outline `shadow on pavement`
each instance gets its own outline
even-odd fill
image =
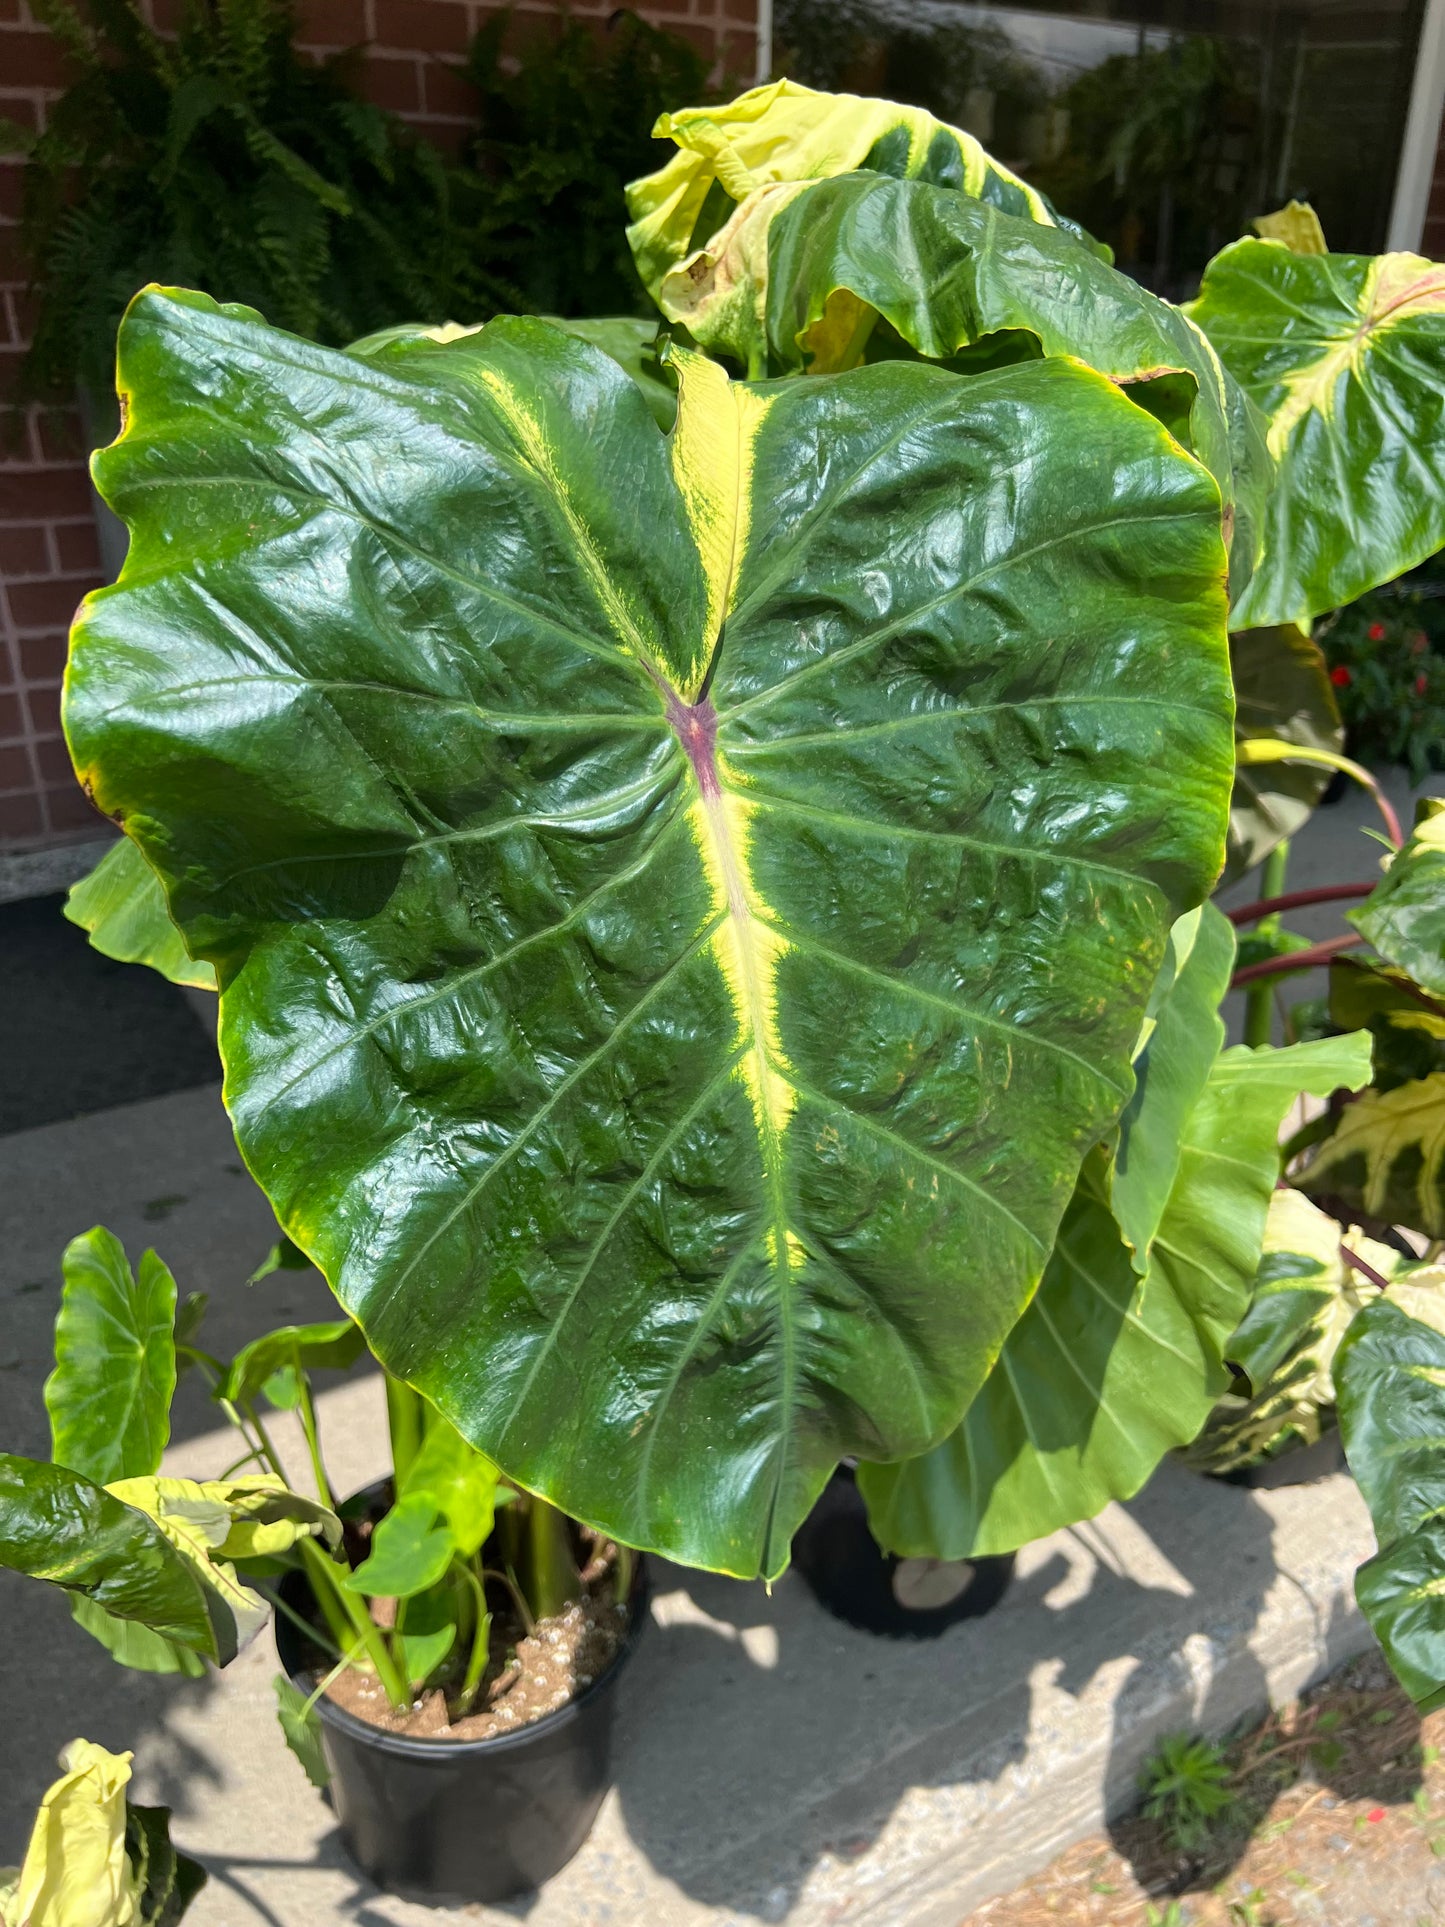
[[[1191,1654],[1208,1678],[1199,1720],[1229,1723],[1268,1700],[1263,1668],[1245,1646],[1276,1573],[1270,1516],[1254,1496],[1169,1466],[1127,1510],[1134,1561],[1151,1569],[1141,1580],[1109,1546],[1109,1523],[1087,1527],[1022,1575],[995,1613],[927,1642],[896,1642],[859,1633],[826,1617],[794,1577],[773,1590],[663,1566],[655,1577],[659,1596],[684,1588],[691,1607],[661,1598],[667,1621],[652,1628],[627,1700],[619,1737],[618,1784],[627,1831],[655,1868],[695,1900],[768,1921],[784,1921],[821,1856],[863,1861],[901,1801],[911,1790],[989,1784],[1026,1758],[1040,1684],[1080,1697],[1108,1667],[1125,1674],[1111,1710],[1115,1738],[1105,1781],[1115,1807],[1133,1804],[1138,1766],[1159,1732],[1180,1726],[1180,1695],[1200,1702],[1179,1649],[1190,1633],[1209,1625],[1215,1650]],[[1138,1534],[1152,1544],[1154,1559],[1138,1559]]]

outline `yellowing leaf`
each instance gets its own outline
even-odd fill
[[[1283,208],[1256,218],[1252,224],[1260,238],[1280,242],[1298,254],[1325,255],[1328,250],[1319,218],[1310,204],[1291,199]]]
[[[1334,1134],[1319,1147],[1300,1180],[1301,1188],[1312,1195],[1339,1197],[1350,1207],[1387,1224],[1399,1224],[1433,1238],[1445,1236],[1445,1072],[1438,1071],[1385,1090],[1372,1087],[1346,1109]]]
[[[276,1475],[266,1474],[236,1480],[201,1482],[171,1478],[139,1478],[115,1482],[106,1489],[113,1497],[149,1516],[207,1586],[217,1594],[235,1621],[237,1646],[245,1644],[267,1620],[269,1610],[264,1600],[241,1582],[230,1559],[265,1555],[285,1550],[303,1536],[320,1536],[339,1544],[340,1524],[326,1508],[291,1492]]]
[[[132,1753],[113,1754],[88,1740],[75,1739],[61,1753],[62,1776],[51,1785],[42,1798],[17,1884],[5,1904],[4,1927],[131,1927],[136,1920],[136,1883],[125,1852],[126,1814],[125,1788],[130,1780]]]
[[[972,136],[939,121],[922,109],[882,100],[816,91],[786,79],[748,91],[726,105],[682,109],[660,116],[653,136],[676,141],[679,151],[661,170],[631,184],[626,193],[633,223],[627,232],[643,281],[656,296],[666,275],[689,255],[697,222],[715,182],[736,204],[768,185],[823,179],[869,166],[879,172],[934,181],[1045,224],[1059,219],[1043,195],[991,158]]]

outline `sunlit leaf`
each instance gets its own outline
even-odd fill
[[[16,1886],[4,1903],[4,1920],[15,1927],[130,1927],[136,1919],[137,1879],[125,1851],[127,1807],[124,1791],[131,1778],[131,1752],[113,1754],[93,1742],[76,1738],[61,1753],[62,1774],[42,1796]]]
[[[167,911],[160,880],[130,838],[122,837],[87,876],[71,887],[63,910],[67,918],[87,931],[94,948],[118,961],[146,963],[172,982],[212,990],[217,989],[213,966],[192,959]]]
[[[233,1358],[218,1394],[240,1405],[252,1401],[275,1375],[286,1371],[307,1373],[321,1369],[348,1370],[367,1348],[362,1332],[350,1318],[280,1328],[252,1342]]]
[[[1112,1215],[1140,1273],[1147,1269],[1150,1249],[1169,1200],[1184,1152],[1184,1133],[1190,1114],[1203,1092],[1225,1036],[1218,1013],[1233,970],[1236,944],[1232,926],[1212,903],[1182,919],[1171,934],[1170,982],[1150,1003],[1152,1024],[1147,1042],[1136,1063],[1136,1089],[1122,1116],[1108,1181]]]
[[[202,1482],[173,1478],[135,1478],[113,1482],[108,1493],[151,1519],[189,1565],[205,1589],[212,1618],[232,1629],[236,1648],[245,1645],[266,1621],[269,1609],[264,1599],[240,1580],[232,1560],[270,1557],[290,1549],[301,1537],[320,1537],[333,1547],[340,1545],[341,1522],[325,1507],[289,1490],[275,1474],[254,1474],[242,1478]]]
[[[904,1464],[859,1467],[872,1528],[882,1544],[899,1553],[947,1558],[1002,1552],[1096,1513],[1111,1499],[1133,1496],[1168,1450],[1190,1441],[1228,1381],[1223,1358],[1249,1297],[1279,1166],[1278,1128],[1297,1095],[1357,1086],[1369,1076],[1368,1038],[1363,1034],[1275,1050],[1228,1049],[1218,1059],[1184,1129],[1181,1162],[1144,1279],[1136,1276],[1108,1206],[1105,1161],[1088,1164],[1036,1297],[1004,1345],[999,1363],[958,1429],[934,1451]]]
[[[1324,255],[1328,250],[1319,218],[1311,204],[1291,199],[1283,208],[1255,218],[1251,225],[1262,239],[1281,242],[1297,254]]]
[[[627,233],[643,282],[656,299],[666,276],[707,245],[738,203],[770,184],[821,179],[862,169],[939,184],[1045,224],[1060,220],[1043,195],[990,157],[971,135],[939,121],[922,109],[882,100],[814,91],[786,79],[748,91],[727,104],[682,109],[660,116],[653,135],[674,140],[679,150],[660,170],[631,184],[626,194],[633,223]]]
[[[1228,1344],[1225,1357],[1248,1383],[1224,1394],[1188,1451],[1189,1463],[1220,1474],[1270,1458],[1287,1448],[1311,1445],[1321,1437],[1335,1405],[1334,1364],[1340,1343],[1357,1311],[1379,1291],[1344,1255],[1346,1248],[1381,1277],[1389,1278],[1403,1262],[1398,1252],[1367,1237],[1356,1227],[1344,1228],[1293,1188],[1280,1188],[1272,1196],[1260,1265],[1253,1284],[1248,1309]]]
[[[1400,1224],[1434,1238],[1445,1236],[1445,1070],[1386,1089],[1371,1088],[1347,1108],[1333,1134],[1318,1147],[1298,1182],[1308,1195],[1336,1200],[1343,1208],[1386,1224]]]
[[[50,1418],[53,1460],[103,1485],[117,1478],[155,1473],[170,1434],[170,1405],[176,1382],[174,1329],[177,1292],[173,1276],[151,1249],[142,1254],[138,1274],[133,1274],[120,1241],[101,1226],[69,1242],[62,1259],[63,1293],[55,1330],[56,1367],[45,1384],[45,1403]]]
[[[344,1581],[348,1589],[374,1597],[408,1598],[431,1587],[443,1576],[458,1546],[448,1524],[439,1518],[437,1505],[429,1494],[419,1493],[400,1499],[374,1528],[367,1557]]]
[[[136,1621],[162,1636],[222,1664],[235,1655],[235,1630],[226,1613],[214,1611],[215,1599],[194,1568],[150,1517],[68,1468],[0,1454],[0,1564],[88,1598],[113,1617]]]
[[[665,440],[633,383],[599,351],[537,320],[503,320],[449,342],[399,340],[365,361],[296,341],[198,296],[141,295],[121,336],[128,427],[97,473],[133,533],[127,575],[88,601],[74,638],[66,722],[79,767],[165,872],[189,942],[219,965],[228,1102],[248,1164],[384,1362],[524,1485],[617,1537],[737,1573],[773,1572],[839,1455],[921,1450],[957,1419],[1036,1282],[1083,1157],[1130,1096],[1130,1059],[1170,925],[1217,876],[1232,763],[1218,490],[1160,426],[1103,378],[1061,357],[970,377],[902,362],[801,382],[730,384],[716,365],[682,354],[678,429]]]
[[[459,1552],[466,1558],[478,1551],[491,1533],[498,1494],[499,1468],[473,1447],[439,1414],[432,1415],[419,1453],[408,1470],[402,1489],[403,1498],[426,1494],[445,1517]]]
[[[264,1599],[245,1585],[220,1551],[231,1529],[230,1511],[221,1489],[185,1479],[163,1478],[135,1478],[113,1482],[110,1495],[149,1518],[186,1562],[205,1591],[212,1618],[227,1627],[226,1643],[239,1651],[265,1624],[270,1612]]]
[[[1268,501],[1262,558],[1233,615],[1237,629],[1309,620],[1416,566],[1445,545],[1445,413],[1439,400],[1445,383],[1445,268],[1407,252],[1376,256],[1300,253],[1276,240],[1244,239],[1221,251],[1206,269],[1199,297],[1185,310],[1207,333],[1223,362],[1268,418],[1268,446],[1278,465],[1278,479]]]
[[[995,356],[1074,355],[1120,384],[1127,395],[1160,418],[1209,469],[1220,486],[1230,538],[1232,589],[1238,596],[1255,565],[1272,468],[1258,411],[1232,387],[1205,335],[1183,314],[1101,260],[1073,235],[925,182],[860,174],[792,191],[770,220],[765,286],[760,289],[770,370],[778,374],[850,366],[864,355],[877,322],[887,323],[885,353],[900,339],[926,358],[944,360],[981,345]],[[701,311],[696,294],[683,320],[711,346],[753,360],[762,323],[729,308],[721,319]],[[724,280],[731,303],[744,280],[742,264],[728,261]]]
[[[198,1654],[138,1621],[116,1617],[88,1597],[73,1592],[69,1600],[73,1621],[106,1649],[117,1663],[132,1670],[193,1678],[205,1677],[206,1664]]]

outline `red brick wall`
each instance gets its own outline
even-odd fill
[[[19,420],[11,408],[8,435],[0,437],[0,850],[24,850],[97,836],[104,827],[76,786],[59,727],[59,697],[69,621],[80,598],[100,580],[92,507],[77,422],[33,412]],[[453,69],[489,9],[477,0],[300,0],[303,45],[320,53],[365,44],[364,90],[372,100],[401,114],[443,146],[455,146],[472,118],[472,96]],[[60,50],[23,0],[0,0],[0,114],[36,129],[66,77]],[[756,0],[642,0],[635,11],[687,38],[729,74],[750,78],[755,64]],[[20,186],[20,161],[0,155],[0,399],[7,393],[26,340],[25,274],[15,232]],[[604,19],[614,10],[610,0],[571,0],[575,17]],[[516,14],[554,14],[560,9],[548,0],[517,0]],[[142,0],[150,15],[167,0]]]

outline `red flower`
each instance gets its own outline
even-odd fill
[[[1378,643],[1384,640],[1387,632],[1384,624],[1376,621],[1368,629],[1368,639],[1373,643]]]
[[[1426,694],[1428,687],[1428,677],[1424,672],[1417,676],[1414,685],[1414,691],[1416,695],[1422,697]]]
[[[1330,681],[1336,688],[1344,688],[1349,686],[1352,681],[1351,672],[1343,665],[1337,665],[1330,672]]]
[[[1373,1823],[1378,1823],[1384,1819],[1385,1815],[1385,1809],[1377,1806],[1369,1811],[1366,1817],[1368,1822]]]

